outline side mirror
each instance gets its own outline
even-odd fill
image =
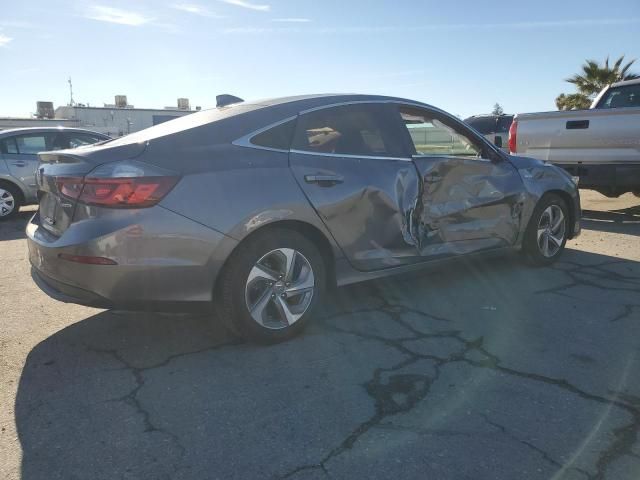
[[[494,144],[496,147],[501,148],[503,147],[502,137],[498,135],[495,135],[494,140]]]

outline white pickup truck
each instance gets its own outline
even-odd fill
[[[540,159],[563,167],[572,175],[579,178],[579,187],[596,190],[607,196],[616,197],[629,191],[640,197],[640,79],[615,83],[603,89],[588,110],[580,110],[517,114],[510,128],[509,139],[509,149],[511,153]]]

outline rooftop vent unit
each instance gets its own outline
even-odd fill
[[[116,95],[115,98],[115,106],[118,108],[126,108],[128,105],[127,100],[127,96],[125,95]]]
[[[178,97],[177,102],[178,109],[183,110],[188,110],[190,109],[189,100],[188,98],[179,98]]]
[[[37,118],[42,119],[54,119],[54,113],[53,102],[47,101],[37,101]]]

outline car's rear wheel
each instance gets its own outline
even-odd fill
[[[314,308],[323,298],[326,281],[324,261],[317,247],[304,236],[293,230],[272,228],[249,238],[237,248],[227,263],[221,277],[217,309],[220,316],[229,329],[245,338],[262,343],[274,343],[289,339],[302,331],[312,316]]]
[[[553,194],[548,194],[541,199],[535,208],[526,231],[523,243],[523,252],[530,263],[534,265],[548,265],[556,261],[561,254],[565,247],[569,231],[569,218],[567,204],[560,196]]]
[[[16,215],[20,208],[21,204],[21,198],[20,193],[16,187],[5,183],[0,183],[0,220],[6,220]]]

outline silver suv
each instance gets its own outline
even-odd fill
[[[46,127],[44,128],[23,128],[0,131],[0,220],[6,219],[18,212],[21,205],[37,204],[35,174],[38,163],[38,152],[74,148],[111,139],[107,136],[90,130],[58,127]]]

